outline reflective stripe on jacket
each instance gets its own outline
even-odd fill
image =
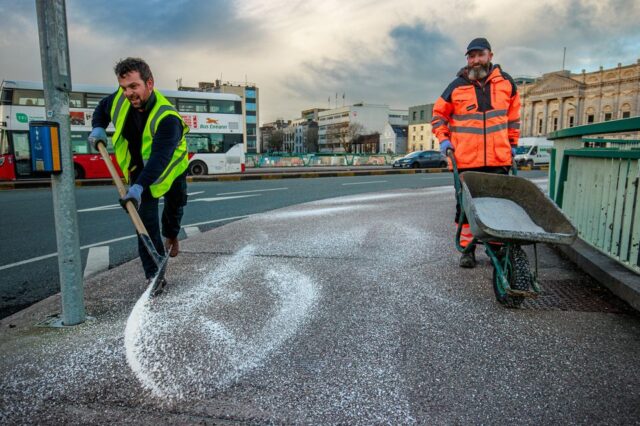
[[[502,71],[499,66],[495,65],[483,83],[469,81],[462,71],[458,74],[458,78],[451,83],[433,107],[432,130],[439,141],[449,139],[455,151],[455,158],[459,169],[498,166],[508,166],[512,164],[511,147],[518,144],[520,121],[520,100],[515,83],[510,76]]]
[[[151,155],[153,138],[161,121],[166,117],[172,115],[179,119],[183,127],[182,137],[175,150],[168,164],[156,181],[151,184],[149,188],[153,197],[158,198],[165,194],[170,188],[174,180],[188,168],[188,159],[187,144],[185,136],[189,129],[177,111],[165,97],[158,91],[154,89],[156,102],[150,112],[142,134],[141,151],[143,161],[145,165]],[[115,130],[112,138],[117,161],[124,175],[125,181],[129,181],[129,166],[131,159],[128,146],[129,144],[122,134],[124,126],[131,104],[126,98],[122,89],[120,87],[114,98],[110,113]]]

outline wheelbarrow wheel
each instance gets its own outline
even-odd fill
[[[505,276],[511,288],[515,290],[521,290],[525,291],[529,290],[532,285],[532,278],[528,259],[523,249],[517,245],[513,245],[509,251],[509,258],[504,271]],[[521,296],[515,296],[507,294],[502,288],[496,269],[494,267],[493,274],[493,286],[495,295],[497,301],[506,307],[511,308],[518,308],[525,299]],[[497,256],[502,260],[504,255],[503,248]]]

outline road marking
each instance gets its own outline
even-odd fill
[[[212,202],[225,200],[250,197],[259,196],[262,194],[248,194],[246,195],[241,195],[222,197],[218,197],[200,198],[192,200],[189,201],[191,202]]]
[[[90,248],[88,254],[85,268],[83,278],[87,278],[87,277],[96,273],[104,271],[108,269],[109,265],[109,246],[99,246]]]
[[[188,226],[190,227],[185,227],[183,228],[188,238],[197,235],[201,233],[198,227],[196,226]]]
[[[120,204],[110,204],[112,205],[107,205],[83,209],[77,211],[79,212],[92,212],[99,211],[112,210],[122,208]],[[190,202],[195,201],[218,201],[228,199],[238,198],[242,198],[244,196],[238,196],[234,197],[223,197],[205,198],[201,198],[190,200]],[[200,192],[188,193],[188,195],[195,195],[204,193],[206,191],[198,191]],[[164,202],[160,200],[159,205],[164,205]],[[252,196],[250,195],[245,195],[244,197]],[[254,195],[260,195],[259,193]]]
[[[14,267],[23,265],[35,262],[57,256],[57,252],[32,258],[1,266],[0,267],[0,271]],[[135,238],[136,234],[122,237],[120,237],[79,247],[82,250],[94,247],[106,245],[115,242]],[[243,219],[248,217],[251,215],[243,215],[241,216],[237,216],[201,222],[182,226],[186,227],[191,227],[214,223]]]
[[[372,181],[362,182],[348,183],[344,183],[342,184],[343,186],[354,185],[368,184],[379,183],[385,183],[389,181],[383,180],[379,181]]]
[[[284,190],[288,190],[288,188],[284,187],[280,188],[262,189],[256,190],[252,190],[233,192],[228,192],[215,194],[218,195],[225,195],[240,194],[247,193],[260,192],[273,191]]]

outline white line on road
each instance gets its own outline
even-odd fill
[[[196,192],[191,192],[187,194],[187,195],[191,196],[201,194],[205,192],[206,191],[200,191]]]
[[[252,190],[233,192],[228,192],[215,194],[218,195],[224,195],[241,194],[245,193],[262,192],[271,191],[286,190],[289,188],[283,187],[281,188],[262,189],[256,190]]]
[[[248,194],[246,195],[241,195],[222,197],[217,197],[199,198],[191,200],[189,201],[192,202],[211,202],[227,200],[232,199],[251,197],[258,196],[262,195],[260,194]]]
[[[14,267],[23,265],[35,262],[57,256],[57,252],[24,260],[10,264],[0,266],[0,271]],[[79,248],[82,250],[93,247],[101,246],[120,241],[135,238],[136,234],[132,235],[126,236],[82,246]],[[249,217],[251,215],[244,215],[242,216],[237,216],[207,221],[192,224],[182,225],[185,227],[191,227],[214,223],[237,220]]]
[[[87,278],[89,276],[94,274],[108,269],[109,265],[109,246],[99,246],[90,248],[87,257],[86,265],[84,271],[83,278]]]
[[[383,180],[379,181],[370,181],[362,182],[348,183],[344,183],[342,184],[343,186],[354,185],[368,184],[379,183],[385,183],[389,181]]]
[[[196,226],[191,226],[187,227],[184,227],[184,230],[188,238],[199,234],[201,233],[198,227]]]

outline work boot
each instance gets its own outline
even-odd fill
[[[473,251],[468,253],[463,253],[461,257],[459,262],[459,266],[463,268],[474,268],[476,265],[475,253]]]
[[[179,251],[179,241],[177,237],[175,238],[166,238],[165,243],[165,249],[169,251],[168,252],[170,257],[175,257],[178,255]]]

